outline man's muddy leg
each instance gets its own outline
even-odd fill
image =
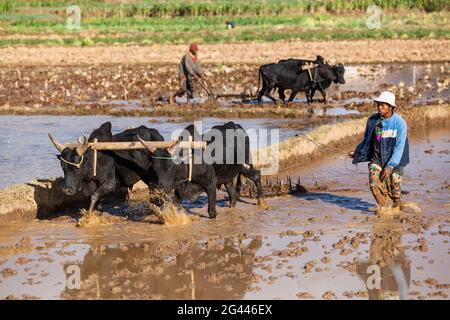
[[[173,94],[175,95],[170,96],[169,101],[172,105],[175,101],[175,97],[179,97],[183,96],[186,92],[187,91],[187,87],[186,80],[180,80],[180,88]]]
[[[390,202],[388,198],[388,191],[386,187],[386,184],[381,181],[380,176],[382,169],[379,165],[375,164],[369,164],[369,183],[371,192],[377,203],[381,207],[390,207]]]
[[[194,96],[193,93],[193,86],[192,79],[191,81],[190,79],[186,81],[186,87],[187,99],[188,103],[191,98],[192,100]]]
[[[401,199],[401,191],[402,177],[399,173],[395,172],[391,175],[390,184],[390,190],[391,188],[390,196],[393,202],[393,206],[396,207],[400,206],[402,204]]]
[[[388,200],[388,198],[382,194],[382,193],[378,187],[373,187],[371,186],[370,188],[371,192],[377,203],[380,207],[389,207],[390,203]]]

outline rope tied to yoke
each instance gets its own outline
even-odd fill
[[[74,166],[79,169],[84,160],[84,155],[81,155],[81,159],[79,163],[74,163],[69,161],[65,159],[64,159],[61,155],[60,160],[70,165]]]
[[[315,83],[317,82],[317,67],[319,66],[318,64],[308,63],[306,64],[301,66],[301,69],[302,71],[307,70],[311,81]],[[314,69],[314,77],[312,76],[311,69]]]
[[[178,161],[176,162],[180,161],[180,162],[188,160],[188,178],[186,178],[183,182],[192,180],[192,165],[193,167],[192,159],[192,155],[191,150],[193,149],[189,149],[190,151],[189,157],[179,157],[175,155],[169,157],[163,156],[151,156],[152,159],[169,160]]]
[[[185,157],[177,157],[176,155],[174,156],[169,157],[157,156],[152,156],[153,159],[170,160],[176,160],[174,161],[180,160],[184,160],[187,158]]]

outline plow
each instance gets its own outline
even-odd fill
[[[248,101],[256,99],[256,95],[252,93],[251,89],[245,89],[244,92],[240,93],[224,94],[215,94],[210,85],[207,81],[205,81],[199,80],[198,82],[209,98],[216,102],[219,98],[239,98],[244,102],[248,102]]]

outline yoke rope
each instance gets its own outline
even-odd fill
[[[79,169],[84,160],[84,155],[81,155],[81,161],[78,163],[74,163],[66,160],[62,157],[60,157],[60,160],[70,165],[72,165]]]

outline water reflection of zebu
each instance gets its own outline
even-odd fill
[[[402,232],[401,225],[392,221],[389,217],[377,223],[373,228],[373,237],[371,241],[369,261],[357,263],[357,272],[359,276],[364,282],[369,294],[369,299],[399,299],[403,300],[408,299],[408,290],[411,280],[411,265],[401,242]],[[379,269],[380,280],[377,284],[374,271],[378,265]]]
[[[121,246],[92,246],[80,266],[82,285],[81,290],[66,289],[62,297],[69,299],[82,299],[91,298],[112,299],[116,298],[143,299],[155,298],[168,299],[242,299],[252,281],[255,252],[263,245],[260,238],[250,239],[247,245],[235,237],[230,239],[209,241],[200,243],[192,241],[165,246],[160,246],[156,243],[128,245],[126,250]],[[65,264],[64,269],[69,266]]]

